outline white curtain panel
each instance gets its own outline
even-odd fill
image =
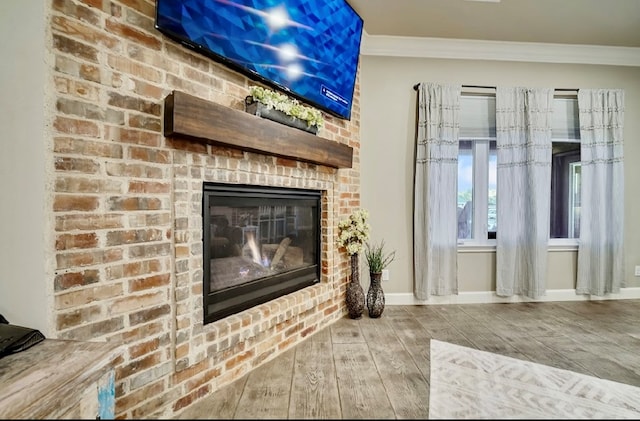
[[[418,90],[417,128],[415,158],[414,203],[414,295],[419,299],[428,299],[430,295],[449,295],[458,293],[457,266],[457,190],[459,115],[461,86],[446,85],[431,83],[421,83]]]
[[[498,226],[496,248],[496,294],[502,296],[523,295],[534,299],[545,295],[550,221],[550,196],[551,176],[553,89],[541,88],[497,87],[496,92],[497,179],[497,222]]]
[[[580,236],[578,254],[577,293],[600,296],[610,293],[617,293],[624,284],[624,250],[623,246],[624,214],[623,138],[624,108],[624,90],[580,89],[578,95],[581,143],[581,187]]]

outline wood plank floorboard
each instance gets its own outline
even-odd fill
[[[351,419],[372,419],[393,417],[394,412],[381,380],[381,377],[377,370],[369,349],[366,343],[346,343],[334,344],[333,351],[336,364],[336,370],[341,403],[342,418]]]
[[[428,378],[419,369],[412,357],[398,337],[394,328],[396,319],[363,319],[362,330],[381,380],[394,412],[390,418],[419,418],[428,413],[428,400],[423,398],[428,395]],[[429,344],[423,340],[419,348],[428,348]]]
[[[340,404],[332,345],[330,329],[323,329],[300,344],[296,348],[295,366],[292,387],[290,393],[291,400],[289,404],[289,419],[336,419],[341,417]]]
[[[413,316],[408,315],[399,315],[389,319],[392,327],[397,333],[398,341],[402,343],[407,352],[412,358],[418,369],[422,375],[426,380],[428,385],[430,370],[430,349],[429,344],[425,341],[426,333],[419,322]]]
[[[278,357],[253,370],[249,373],[243,392],[236,409],[234,418],[245,419],[284,419],[288,417],[288,410],[293,373],[295,350],[290,349]]]
[[[429,360],[430,340],[434,339],[640,387],[640,300],[604,300],[591,301],[405,306],[387,306],[379,319],[370,319],[366,311],[361,319],[354,320],[346,317],[316,333],[283,354],[257,368],[233,383],[196,402],[179,415],[182,419],[428,419],[430,364]]]

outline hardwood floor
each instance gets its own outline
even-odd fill
[[[430,338],[534,362],[640,387],[640,300],[617,300],[528,303],[408,306],[387,306],[380,319],[370,319],[366,313],[358,320],[345,318],[318,332],[282,355],[258,368],[237,381],[188,408],[179,417],[185,419],[314,419],[318,418],[361,419],[428,418],[429,388],[429,362]]]

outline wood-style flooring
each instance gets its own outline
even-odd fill
[[[640,300],[617,300],[522,303],[406,306],[386,306],[380,319],[370,319],[366,311],[361,319],[354,320],[346,317],[309,337],[295,347],[185,410],[179,418],[198,419],[373,419],[428,418],[430,364],[429,360],[430,338],[640,387]]]

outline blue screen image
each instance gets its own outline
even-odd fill
[[[252,79],[262,81],[314,106],[343,119],[350,119],[363,27],[363,21],[355,11],[343,0],[157,0],[156,28],[169,37],[181,41],[189,47],[226,64],[242,72]]]

